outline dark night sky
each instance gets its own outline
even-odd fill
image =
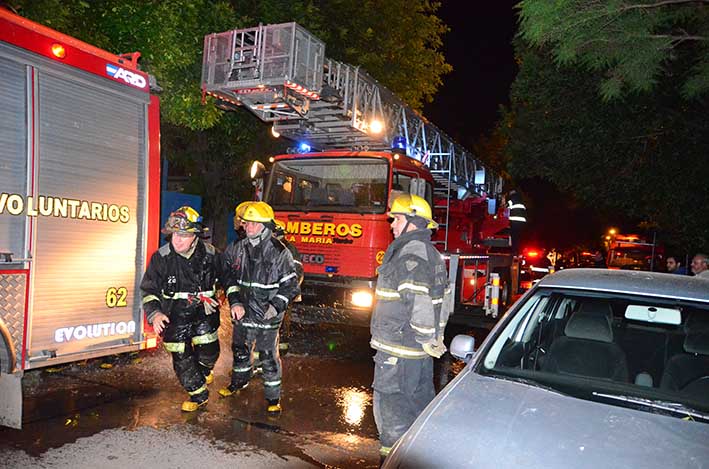
[[[514,79],[516,71],[511,43],[516,27],[516,19],[512,1],[502,0],[471,3],[465,0],[443,0],[437,15],[449,26],[450,32],[444,36],[444,55],[455,70],[444,77],[444,82],[433,102],[425,106],[425,115],[439,127],[469,149],[480,134],[489,132],[494,126],[498,116],[498,106],[508,103],[510,85]]]
[[[509,104],[509,91],[517,70],[511,43],[517,28],[516,12],[513,7],[516,1],[506,0],[471,2],[464,0],[443,0],[437,15],[449,26],[450,32],[444,36],[444,55],[455,70],[443,78],[443,83],[432,103],[425,106],[424,113],[432,122],[468,149],[483,135],[493,130],[499,115],[499,106]],[[597,243],[607,224],[594,210],[577,206],[569,196],[561,193],[548,183],[538,180],[521,181],[518,187],[525,196],[529,221],[522,237],[522,242],[548,248],[573,246],[579,244],[590,247]]]

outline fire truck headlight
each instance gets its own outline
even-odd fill
[[[357,290],[352,293],[351,299],[353,306],[365,308],[371,307],[373,302],[373,296],[371,292],[367,290]]]

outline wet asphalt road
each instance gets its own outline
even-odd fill
[[[193,467],[197,465],[220,467],[247,464],[251,467],[378,467],[377,433],[373,418],[371,385],[373,366],[368,329],[343,325],[311,324],[292,321],[288,331],[282,330],[283,390],[283,412],[275,417],[266,413],[260,376],[256,376],[247,388],[228,398],[223,398],[215,391],[229,383],[231,323],[224,319],[220,332],[221,354],[215,370],[216,380],[210,387],[210,400],[205,410],[186,415],[178,408],[186,396],[173,373],[169,354],[162,349],[68,365],[53,372],[43,369],[26,372],[24,382],[24,423],[22,431],[0,428],[0,453],[10,467],[125,467],[139,462],[156,467]],[[435,385],[440,390],[462,367],[462,363],[452,360],[447,353],[436,365]],[[487,330],[463,325],[449,324],[446,332],[447,342],[457,333],[473,333],[479,345]],[[113,368],[103,370],[99,365],[112,361]]]

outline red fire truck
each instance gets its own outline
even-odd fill
[[[651,271],[662,270],[664,266],[664,247],[654,242],[650,242],[645,238],[637,234],[612,234],[607,241],[608,248],[607,261],[607,265],[609,269],[638,270]]]
[[[149,255],[157,247],[159,228],[159,101],[150,94],[149,76],[137,68],[138,53],[119,57],[0,8],[0,175],[0,424],[20,428],[22,415],[21,377],[26,370],[156,346],[156,338],[146,332],[140,306],[139,282]]]
[[[273,136],[283,136],[298,143],[292,152],[270,158],[271,167],[266,181],[257,171],[265,165],[256,162],[251,173],[257,180],[257,191],[276,211],[277,221],[286,228],[287,238],[301,251],[305,274],[302,302],[294,306],[297,312],[307,312],[307,318],[323,321],[367,322],[371,313],[377,269],[392,238],[386,210],[393,196],[401,192],[421,195],[431,204],[440,227],[433,238],[450,267],[450,284],[456,285],[458,312],[483,307],[493,317],[514,289],[509,236],[500,234],[509,226],[508,214],[497,200],[501,193],[501,179],[493,176],[480,162],[361,69],[325,58],[325,44],[294,22],[214,33],[205,38],[202,79],[203,94],[216,97],[217,105],[228,111],[244,107],[272,125]]]

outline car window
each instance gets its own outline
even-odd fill
[[[478,368],[479,373],[510,378],[517,378],[581,398],[625,406],[630,405],[656,410],[648,403],[663,402],[709,415],[709,305],[655,298],[545,289],[541,288],[526,300],[491,341]]]

